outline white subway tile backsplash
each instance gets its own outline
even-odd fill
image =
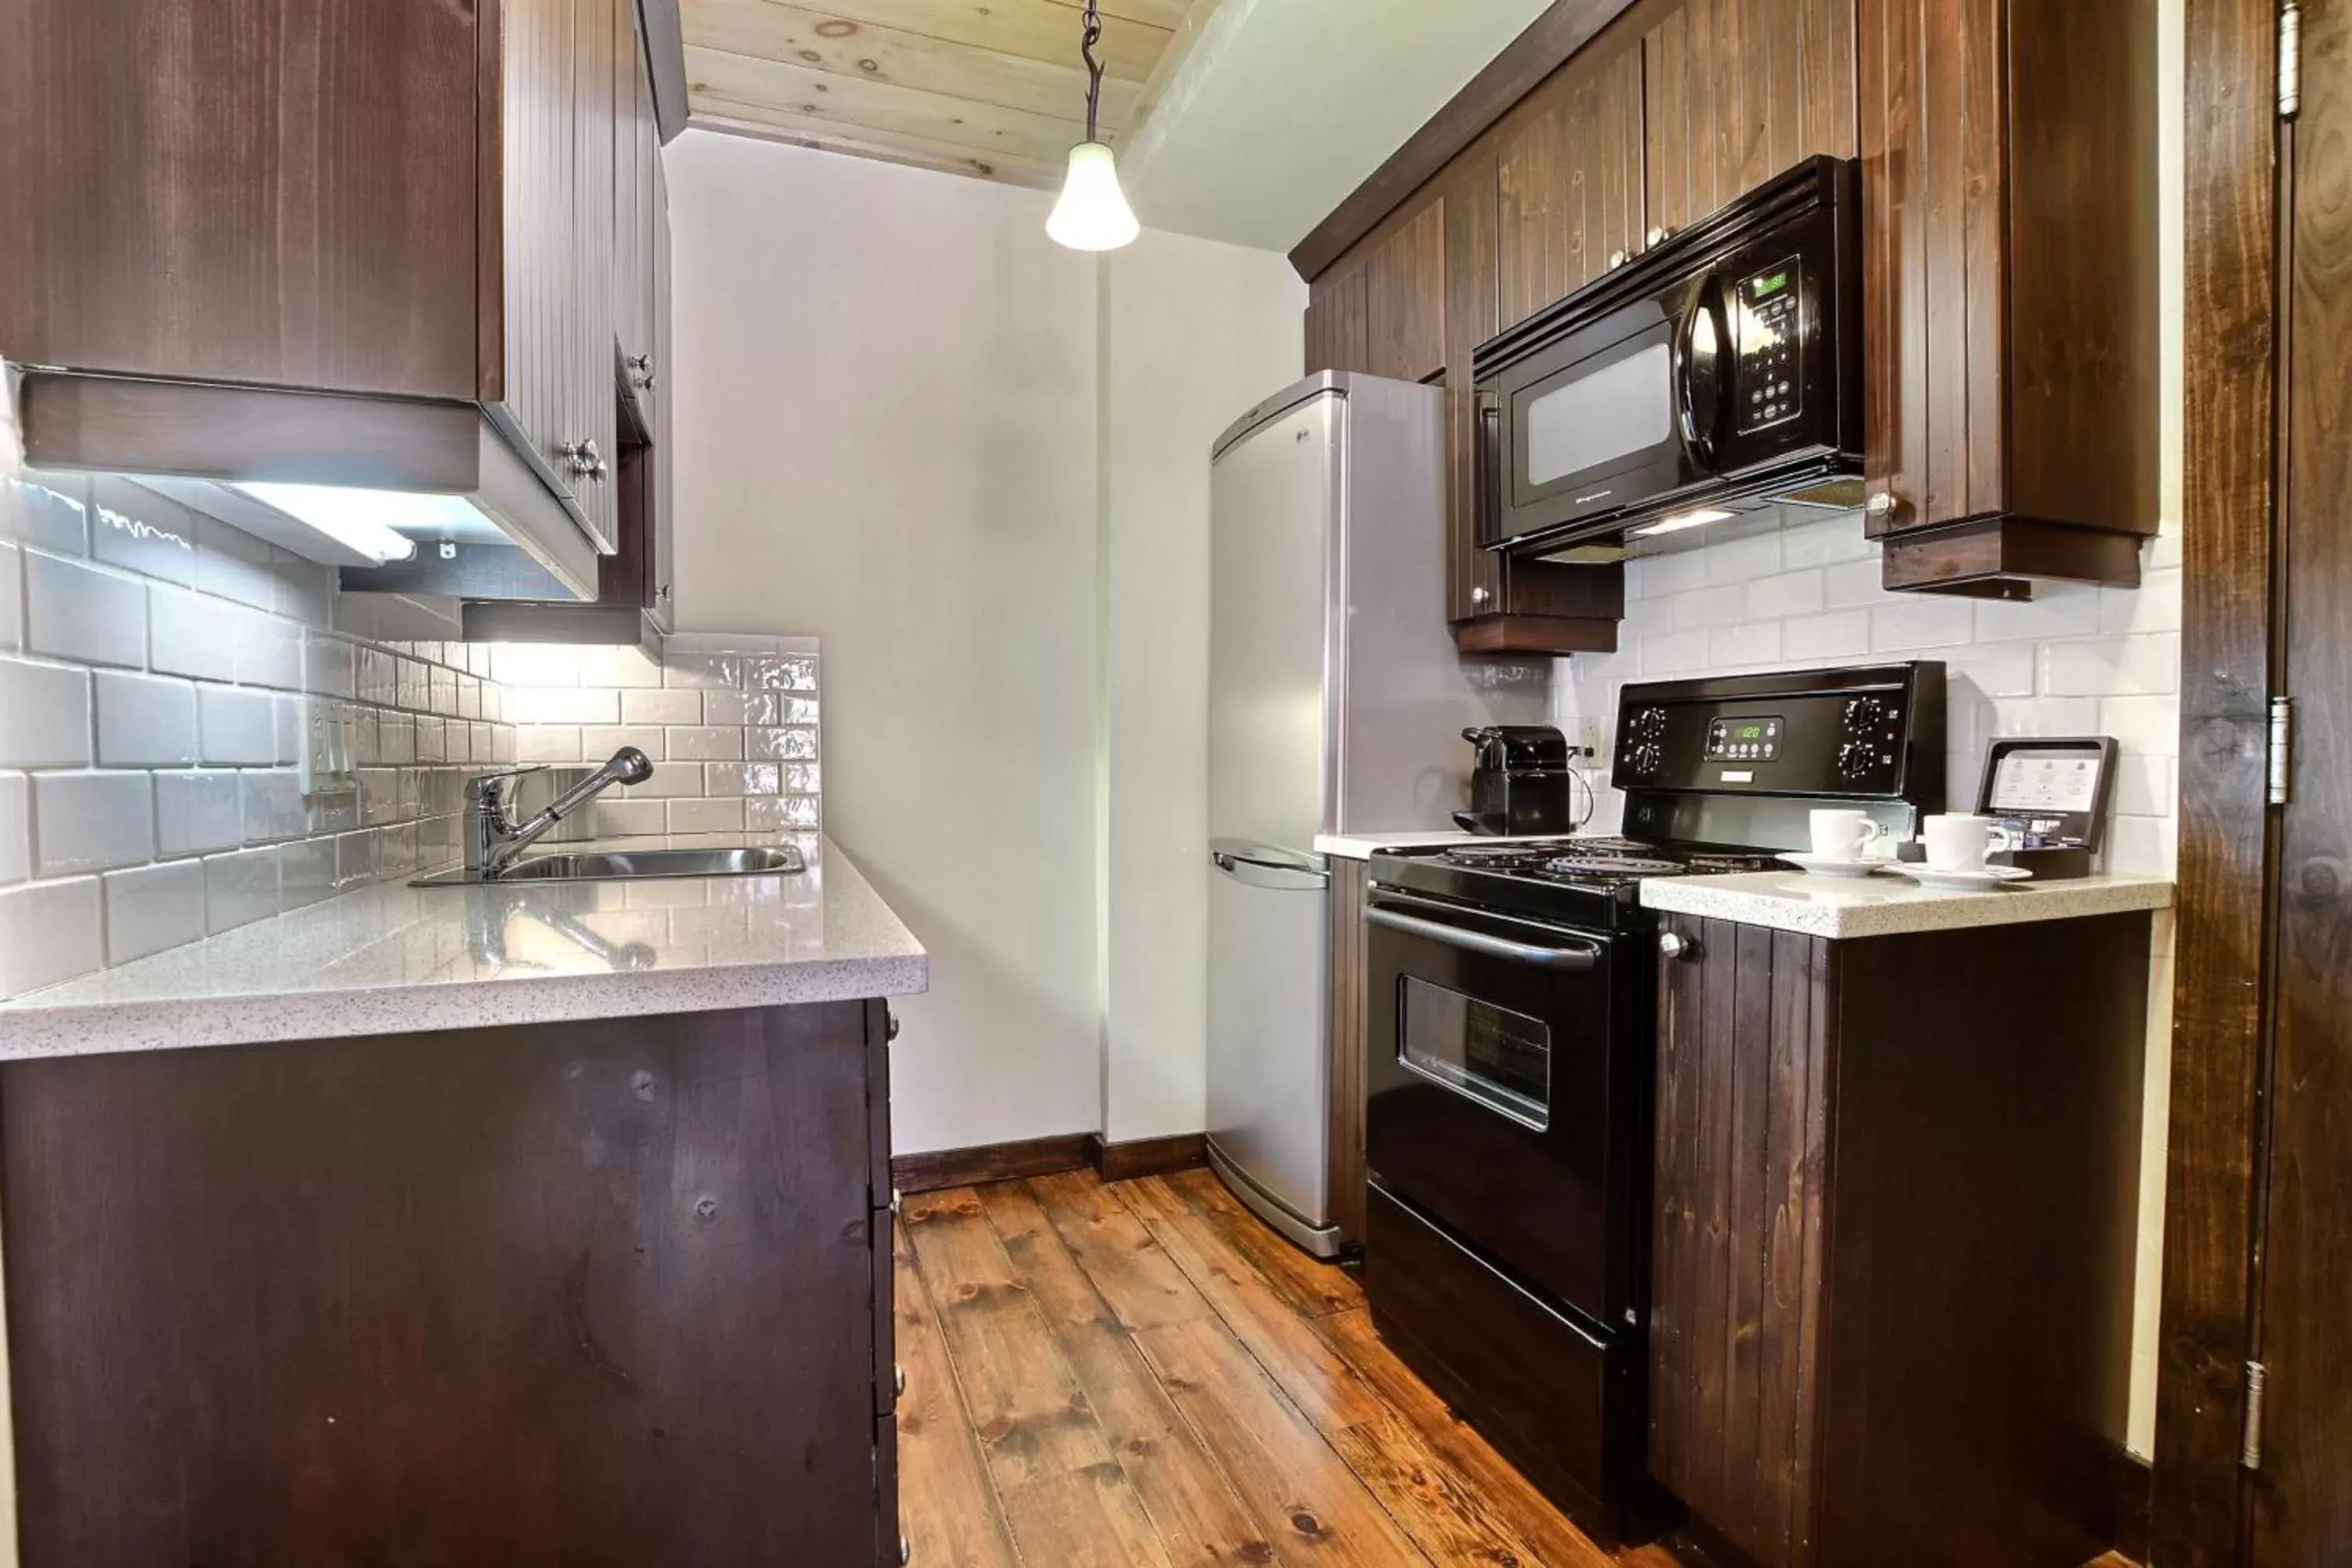
[[[286,844],[278,850],[282,908],[291,910],[320,900],[336,891],[337,877],[336,838],[320,836]]]
[[[740,701],[740,693],[704,693],[689,690],[656,689],[624,689],[620,691],[621,723],[631,726],[690,726],[707,722],[751,722],[747,719],[726,720],[714,715],[705,721],[705,704],[730,698]]]
[[[2100,616],[2097,629],[2110,633],[2177,632],[2181,629],[2181,575],[2178,566],[2145,572],[2141,588],[2135,590],[2110,588],[2101,590]]]
[[[32,779],[35,875],[43,878],[64,877],[152,860],[156,854],[152,775],[145,772],[94,773],[37,773]]]
[[[2058,584],[2039,587],[2033,599],[2025,601],[1983,600],[1976,604],[1976,638],[1982,641],[2021,638],[2042,639],[2095,634],[2100,629],[2101,590],[2082,584]]]
[[[223,627],[246,614],[215,598],[158,584],[150,588],[149,602],[152,666],[155,671],[226,682],[235,679],[236,637],[224,634]]]
[[[106,669],[93,673],[97,733],[97,762],[104,767],[185,767],[197,762],[199,753],[195,688],[187,681]]]
[[[89,480],[83,476],[27,470],[17,477],[0,476],[0,536],[12,537],[47,551],[86,556],[89,550],[86,500]]]
[[[276,701],[268,692],[211,685],[197,687],[201,758],[206,763],[267,765],[278,760]]]
[[[1678,594],[1672,600],[1674,626],[1678,631],[1736,625],[1747,619],[1748,593],[1744,584],[1732,584]]]
[[[1949,679],[1956,682],[1965,681],[1973,687],[1979,696],[1989,698],[2032,697],[2037,692],[2037,645],[2030,643],[1990,643],[1953,648],[1938,656],[1947,663]]]
[[[2170,817],[2176,797],[2176,762],[2169,756],[2126,755],[2119,757],[2111,804],[2116,814],[2126,816]]]
[[[101,968],[104,962],[100,884],[95,876],[26,883],[0,891],[0,995],[15,995]]]
[[[30,786],[26,775],[20,773],[0,773],[0,887],[26,880],[30,875],[31,851]]]
[[[297,623],[272,616],[243,616],[236,629],[236,678],[239,684],[291,689],[302,688],[302,627]]]
[[[582,725],[619,723],[619,694],[612,689],[549,688],[508,688],[506,714],[510,721],[527,725],[561,724]]]
[[[1823,571],[1824,602],[1829,608],[1839,608],[1874,605],[1888,597],[1882,581],[1882,564],[1876,554],[1869,557],[1826,566]]]
[[[1973,605],[1968,600],[1917,596],[1876,604],[1872,610],[1872,647],[1875,652],[1896,653],[1966,645],[1971,638]]]
[[[755,760],[814,760],[819,754],[819,733],[814,728],[794,727],[767,730],[754,729],[744,731],[746,757]]]
[[[159,852],[167,857],[190,855],[235,847],[241,841],[242,825],[239,774],[229,770],[156,773],[154,779]]]
[[[271,564],[271,548],[266,543],[208,518],[198,517],[195,586],[203,592],[263,610],[275,609],[278,600],[278,584]]]
[[[744,685],[744,656],[733,654],[669,652],[666,653],[663,674],[665,687],[675,689],[738,689]]]
[[[356,693],[356,651],[352,644],[339,637],[317,632],[308,632],[303,638],[303,689],[318,694],[351,700]]]
[[[742,831],[744,824],[744,802],[740,798],[674,799],[667,804],[667,831],[674,833],[718,832]]]
[[[672,729],[666,731],[667,755],[673,761],[717,761],[741,760],[745,754],[745,731],[739,726],[706,726]]]
[[[146,588],[142,581],[76,560],[36,552],[27,552],[24,560],[26,606],[25,646],[34,654],[88,664],[143,667],[146,661]]]
[[[585,667],[577,649],[559,646],[530,644],[501,644],[490,649],[490,670],[500,683],[509,687],[530,688],[576,687],[581,684],[581,672]]]
[[[97,560],[161,581],[189,586],[195,581],[195,518],[187,509],[128,479],[101,475],[91,481],[90,552]]]
[[[524,726],[518,731],[517,756],[519,761],[530,763],[569,763],[580,762],[583,756],[581,730],[574,726],[530,724]]]
[[[205,880],[200,861],[163,862],[110,872],[102,879],[105,923],[105,959],[109,964],[120,964],[198,939],[205,935]]]
[[[2042,689],[2053,695],[2139,695],[2170,693],[2178,689],[2180,662],[2179,634],[2162,633],[2134,637],[2054,642],[2042,645]]]
[[[1781,536],[1783,564],[1790,569],[1824,565],[1866,558],[1876,561],[1880,549],[1864,534],[1859,513],[1846,513],[1786,528]]]
[[[1690,552],[1701,561],[1707,581],[1719,584],[1744,584],[1783,570],[1783,533],[1777,530],[1741,538],[1729,539]]]
[[[0,657],[0,767],[85,766],[92,760],[92,707],[90,674],[79,668]]]
[[[1675,675],[1704,669],[1710,657],[1708,637],[1703,631],[1644,637],[1640,642],[1640,674],[1649,678]]]
[[[1709,635],[1709,663],[1717,668],[1742,668],[1775,663],[1782,658],[1782,628],[1778,622],[1759,622],[1716,630]]]
[[[209,857],[203,861],[205,883],[207,934],[215,934],[278,913],[281,895],[279,851],[274,846]]]
[[[772,795],[781,790],[781,770],[775,763],[716,762],[703,764],[703,795],[714,797],[742,795]]]
[[[253,844],[300,837],[309,832],[309,813],[300,791],[299,773],[289,770],[247,771],[240,775],[242,836],[246,843]]]
[[[1759,578],[1747,584],[1746,616],[1754,620],[1778,620],[1790,616],[1808,616],[1820,612],[1825,605],[1823,578],[1821,571],[1809,569]]]
[[[2095,700],[2079,698],[1998,699],[1989,704],[1992,721],[1985,733],[1986,738],[2082,736],[2098,732],[2099,705]]]
[[[18,546],[0,541],[0,650],[16,650],[22,643],[24,601],[22,555]]]
[[[2177,699],[2160,694],[2106,697],[2097,700],[2097,731],[2114,736],[2124,749],[2148,755],[2177,756],[2179,739],[2179,711]]]
[[[701,695],[702,723],[712,725],[765,726],[778,724],[785,698],[782,694],[766,691],[758,692],[712,691]],[[698,721],[690,718],[675,721],[691,725]],[[669,695],[692,697],[693,693],[674,693]]]
[[[580,731],[580,745],[583,761],[601,763],[624,747],[635,747],[656,763],[679,754],[670,749],[677,731],[649,726],[587,726]]]
[[[1784,625],[1783,657],[1792,662],[1827,663],[1850,659],[1868,654],[1870,647],[1870,613],[1864,608],[1792,619]]]

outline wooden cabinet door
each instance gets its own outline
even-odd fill
[[[1502,562],[1479,547],[1478,508],[1483,490],[1480,471],[1491,450],[1475,390],[1473,365],[1475,348],[1496,331],[1498,268],[1496,161],[1491,146],[1481,146],[1457,158],[1448,180],[1444,200],[1448,487],[1448,619],[1458,624],[1502,607]]]
[[[2007,26],[2003,0],[1885,0],[1867,7],[1858,49],[1859,130],[1864,193],[1865,469],[1874,532],[1936,525],[2006,510],[2008,323],[2004,214],[2008,147],[2002,130]]]
[[[572,468],[563,449],[580,413],[572,397],[572,331],[577,279],[572,227],[572,165],[577,153],[572,122],[574,89],[572,0],[503,0],[500,9],[503,94],[500,146],[503,165],[500,332],[503,372],[492,410],[570,493]]]
[[[1628,46],[1601,62],[1571,61],[1515,110],[1497,143],[1499,328],[1515,324],[1590,281],[1640,247],[1644,228],[1643,51]]]
[[[1855,151],[1855,0],[1689,0],[1652,26],[1643,40],[1648,224],[1664,235],[1681,229],[1807,157],[1819,153],[1852,158]]]
[[[1445,297],[1445,250],[1447,231],[1444,199],[1441,195],[1380,243],[1365,263],[1369,369],[1375,374],[1412,382],[1427,381],[1446,369]]]
[[[615,325],[624,377],[651,425],[650,406],[660,392],[660,378],[654,363],[655,312],[654,238],[656,220],[654,184],[661,153],[648,67],[635,25],[634,5],[619,5],[627,52],[620,83],[622,116],[616,137],[615,196],[618,208]]]
[[[652,344],[655,382],[651,425],[653,475],[649,511],[654,577],[651,618],[665,635],[676,627],[674,478],[677,448],[672,405],[664,380],[672,354],[672,273],[670,232],[666,177],[656,145],[649,190],[652,220],[651,241],[654,321]]]
[[[1306,320],[1306,367],[1309,374],[1325,370],[1362,371],[1370,370],[1369,327],[1365,267],[1360,262],[1349,262],[1338,271],[1317,280],[1311,291]]]
[[[573,491],[593,536],[607,552],[617,547],[617,454],[614,281],[619,235],[616,195],[616,145],[621,125],[617,12],[633,6],[633,0],[572,0],[574,26],[572,129],[575,148],[570,194],[570,231],[576,283],[566,329],[569,440],[580,441],[587,457]]]
[[[1763,1568],[1792,1568],[1811,1559],[1819,1304],[1822,1297],[1822,1219],[1828,1141],[1830,943],[1817,938],[1678,915],[1665,924],[1681,952],[1660,960],[1649,1455],[1653,1476]]]

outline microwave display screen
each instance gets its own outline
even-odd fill
[[[1789,275],[1785,270],[1767,276],[1755,279],[1750,281],[1750,292],[1753,299],[1761,300],[1785,290],[1789,281]]]
[[[1608,469],[1620,459],[1663,445],[1671,436],[1673,355],[1670,346],[1662,341],[1596,367],[1580,364],[1524,395],[1521,413],[1525,432],[1525,486],[1533,490],[1575,474]]]

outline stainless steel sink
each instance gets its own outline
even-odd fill
[[[803,872],[807,867],[798,848],[786,846],[704,849],[655,849],[551,853],[522,858],[493,876],[462,867],[415,879],[413,887],[444,887],[674,878],[722,877]]]

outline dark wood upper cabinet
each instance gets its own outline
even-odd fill
[[[1443,194],[1427,203],[1375,250],[1366,262],[1368,367],[1376,374],[1416,383],[1441,374],[1446,364],[1444,259],[1447,229]]]
[[[0,358],[45,370],[21,411],[29,456],[82,467],[473,490],[489,487],[486,441],[524,484],[502,483],[500,505],[546,510],[520,532],[543,542],[562,525],[583,560],[620,548],[618,387],[655,337],[650,186],[658,161],[662,61],[646,40],[674,36],[670,0],[515,0],[344,5],[320,0],[250,0],[215,15],[166,0],[23,0],[0,11],[0,186],[11,194],[11,221],[0,229]],[[169,430],[136,415],[166,395],[177,412]],[[299,421],[278,416],[288,395],[317,395]],[[189,448],[236,455],[190,468]]]
[[[1628,33],[1609,41],[1614,51],[1602,59],[1588,53],[1556,73],[1505,121],[1497,144],[1499,330],[1515,324],[1612,268],[1642,248],[1646,229],[1643,161],[1643,50],[1640,40]]]
[[[1866,238],[1869,531],[1884,540],[1886,585],[2014,596],[2035,576],[2137,584],[2140,542],[2157,523],[2158,380],[2155,15],[2142,0],[2074,0],[2059,6],[2000,0],[1888,0],[1863,7],[1857,59]]]

